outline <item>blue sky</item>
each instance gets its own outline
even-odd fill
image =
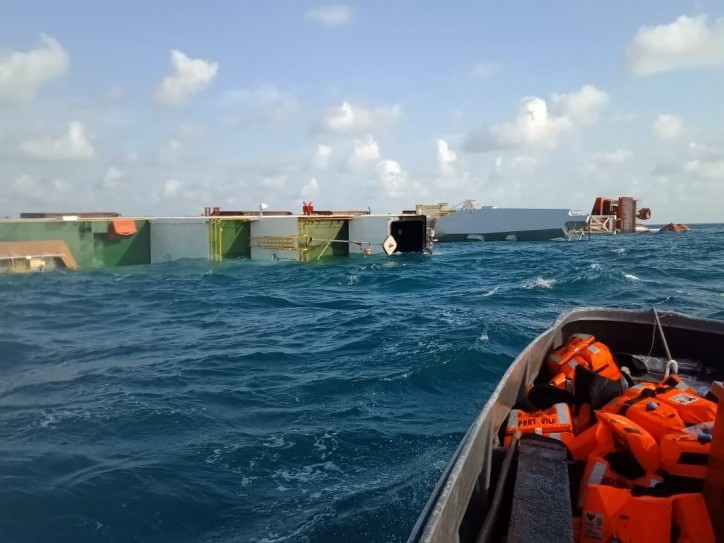
[[[653,222],[724,222],[724,100],[724,6],[715,2],[413,2],[314,3],[310,2],[125,2],[0,0],[0,217],[32,210],[115,210],[127,215],[198,215],[205,206],[253,210],[263,201],[273,208],[299,210],[304,199],[326,209],[372,208],[373,212],[397,212],[423,202],[458,203],[467,198],[498,206],[590,208],[596,195],[633,195],[653,210]]]

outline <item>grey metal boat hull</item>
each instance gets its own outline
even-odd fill
[[[498,432],[513,406],[524,399],[526,386],[533,382],[547,353],[563,344],[564,339],[577,332],[593,334],[616,352],[649,353],[655,356],[664,356],[664,347],[655,331],[653,310],[634,310],[591,308],[580,308],[563,313],[554,324],[526,347],[510,366],[480,414],[470,427],[441,477],[410,535],[409,542],[460,542],[475,541],[478,531],[484,520],[491,496],[495,477],[496,460],[501,450],[498,441]],[[724,363],[720,354],[724,339],[724,322],[692,317],[676,313],[667,313],[660,318],[672,355],[701,361],[708,368],[723,369]]]
[[[463,209],[437,218],[433,225],[438,241],[443,242],[466,241],[541,241],[564,237],[567,230],[586,228],[588,216],[565,209],[533,209],[484,207],[475,209]]]
[[[488,241],[543,241],[564,237],[564,231],[561,227],[553,229],[520,231],[520,230],[505,232],[497,232],[458,234],[438,235],[436,239],[440,242]]]

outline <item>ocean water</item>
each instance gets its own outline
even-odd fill
[[[404,541],[456,446],[514,357],[565,308],[588,305],[663,309],[724,319],[724,225],[696,225],[694,232],[605,237],[575,242],[438,244],[433,255],[371,256],[328,263],[186,262],[88,272],[0,276],[0,542],[154,541],[189,542]]]

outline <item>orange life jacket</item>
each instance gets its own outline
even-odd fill
[[[607,543],[614,541],[621,543],[669,543],[672,535],[678,533],[676,543],[715,543],[715,538],[711,521],[702,494],[680,494],[669,497],[658,497],[632,494],[631,490],[602,485],[590,485],[586,493],[581,520],[581,532],[580,543]]]
[[[589,485],[605,485],[629,489],[635,486],[653,487],[662,482],[663,478],[656,474],[646,474],[645,476],[632,480],[625,477],[612,470],[609,463],[602,456],[590,455],[588,459],[580,485],[577,503],[578,508],[583,507],[587,490]]]
[[[678,527],[679,533],[677,543],[715,543],[715,537],[710,517],[708,513],[706,504],[702,494],[680,494],[672,497],[673,505],[673,524]]]
[[[574,410],[574,434],[577,435],[585,431],[592,426],[592,418],[593,412],[590,403],[584,403]]]
[[[598,423],[577,435],[568,445],[569,450],[573,458],[578,461],[586,461],[591,455],[596,456],[603,456],[611,452],[615,451],[617,447],[614,438],[613,432],[608,424],[599,421]]]
[[[559,403],[546,410],[532,412],[516,409],[511,410],[506,427],[506,435],[511,436],[518,431],[524,434],[529,433],[534,433],[544,435],[567,433],[572,434],[573,429],[571,419],[570,410],[567,404],[563,403]]]
[[[622,395],[612,400],[601,409],[607,412],[623,415],[635,422],[651,434],[658,443],[664,435],[680,431],[685,425],[678,412],[675,408],[659,399],[658,401],[653,385],[643,383],[626,389]]]
[[[583,349],[595,341],[594,336],[586,334],[573,334],[565,345],[553,351],[546,359],[546,364],[549,370],[552,374],[556,374],[563,370],[563,366]]]
[[[649,473],[654,473],[659,469],[660,463],[660,457],[659,446],[651,435],[639,425],[631,420],[623,416],[599,410],[596,413],[598,419],[608,425],[613,432],[616,439],[630,452],[645,471]]]
[[[717,404],[700,396],[676,375],[670,375],[669,377],[661,381],[657,386],[655,390],[657,399],[675,408],[686,425],[692,425],[716,420]]]
[[[581,535],[580,543],[607,543],[615,540],[621,543],[656,543],[669,542],[671,535],[672,499],[647,496],[632,496],[631,490],[602,485],[588,485],[583,508]]]
[[[600,342],[594,342],[582,349],[580,353],[580,357],[585,360],[592,371],[602,376],[615,381],[619,381],[622,377],[621,373],[610,351],[607,346]]]
[[[561,368],[548,383],[538,383],[529,388],[527,393],[529,401],[537,407],[545,408],[556,403],[568,403],[573,401],[574,397],[575,370],[577,366],[587,364],[581,357],[574,356],[567,359]]]
[[[660,442],[661,468],[671,475],[685,477],[705,479],[711,446],[711,434],[704,434],[697,436],[685,433],[670,434],[663,437]]]

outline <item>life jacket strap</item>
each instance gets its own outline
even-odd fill
[[[651,389],[643,389],[641,393],[637,396],[629,400],[622,405],[619,411],[620,415],[625,415],[628,409],[634,405],[642,401],[650,399],[655,397],[657,392]]]

